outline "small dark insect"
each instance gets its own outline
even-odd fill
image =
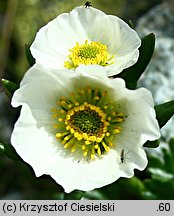
[[[126,150],[122,149],[120,155],[120,164],[125,162],[127,157],[125,156],[130,152],[125,153],[125,151]]]
[[[91,2],[87,1],[85,4],[85,8],[89,7],[93,7],[92,6]]]

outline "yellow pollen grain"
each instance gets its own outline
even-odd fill
[[[79,106],[79,103],[77,102],[75,102],[75,106]]]
[[[87,133],[83,133],[82,136],[82,137],[84,140],[88,140],[88,136]]]
[[[96,136],[90,136],[88,137],[89,141],[95,142],[96,140]]]
[[[62,118],[58,118],[59,123],[60,122],[63,122],[64,119]]]
[[[125,120],[122,118],[118,118],[120,117],[116,118],[116,121],[119,122],[123,122]]]
[[[64,146],[65,149],[69,148],[72,144],[71,142],[67,142]]]
[[[74,136],[76,139],[79,135],[79,133],[77,132],[76,133],[75,131]]]
[[[69,126],[68,124],[66,127],[66,130],[70,130],[71,128],[70,124]]]
[[[66,141],[70,139],[70,136],[68,136],[70,135],[66,136],[65,135],[64,140],[66,140]]]
[[[120,130],[118,128],[114,130],[115,135],[116,134],[120,133]]]
[[[65,101],[60,101],[60,105],[64,106],[67,105]]]
[[[66,119],[66,120],[70,120],[71,118],[71,116],[67,114]]]
[[[108,131],[106,134],[107,137],[111,135],[110,134]]]
[[[95,158],[95,154],[91,154],[91,160],[94,160]]]
[[[62,135],[62,133],[57,133],[56,136],[56,138],[60,138]]]
[[[100,156],[101,155],[101,151],[100,146],[97,150],[97,154]]]
[[[71,150],[71,152],[74,152],[76,149],[76,145],[74,145]]]
[[[83,153],[83,154],[86,158],[88,151],[86,148]]]
[[[79,106],[77,107],[76,108],[75,106],[74,111],[77,112],[80,110]]]
[[[98,149],[99,147],[99,145],[97,144],[93,146],[95,147],[93,148]]]
[[[91,143],[91,142],[87,140],[88,141],[85,141],[86,146],[87,145],[90,145]]]
[[[74,128],[70,128],[70,133],[72,134],[76,133],[75,132]]]
[[[96,142],[98,142],[98,143],[102,141],[102,138],[98,137],[96,138]]]
[[[109,142],[109,144],[112,148],[113,147],[115,146],[116,145],[111,142]]]
[[[72,104],[70,104],[69,103],[68,108],[72,108]]]
[[[106,152],[108,152],[110,149],[103,141],[102,144]]]
[[[87,145],[82,145],[82,150],[85,150],[86,146]]]
[[[80,140],[78,141],[82,140],[82,135],[80,133],[77,137],[77,140]]]

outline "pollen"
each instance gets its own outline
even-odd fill
[[[74,155],[80,154],[81,157],[87,161],[94,160],[98,157],[102,157],[109,152],[111,148],[115,148],[116,144],[115,143],[116,138],[122,129],[122,125],[125,121],[125,117],[124,113],[117,110],[115,105],[108,99],[109,95],[107,90],[93,89],[88,86],[83,88],[78,89],[74,92],[70,93],[70,95],[65,97],[63,96],[58,99],[54,107],[50,110],[50,115],[53,120],[53,128],[57,142],[62,144],[64,151],[68,151]]]
[[[78,41],[76,44],[73,48],[69,50],[70,53],[68,57],[68,61],[66,61],[64,62],[64,66],[69,69],[76,68],[80,65],[82,64],[87,65],[98,64],[96,65],[106,66],[110,65],[114,63],[113,61],[114,55],[110,54],[109,53],[106,45],[105,45],[98,41],[98,42],[91,41],[89,44],[87,39],[84,44],[80,45],[79,45]]]

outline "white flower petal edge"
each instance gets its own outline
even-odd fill
[[[50,175],[58,184],[62,185],[67,193],[77,189],[86,191],[101,187],[111,183],[122,177],[132,177],[135,169],[143,170],[147,164],[147,160],[143,145],[147,140],[154,140],[160,137],[159,127],[155,115],[152,97],[149,91],[143,88],[135,90],[130,90],[126,89],[123,79],[108,79],[105,73],[101,73],[101,67],[95,66],[81,66],[77,68],[75,72],[67,70],[58,70],[50,71],[41,66],[36,64],[26,73],[21,83],[20,87],[14,94],[12,101],[12,106],[15,107],[22,105],[21,114],[15,125],[11,138],[11,142],[14,147],[23,160],[32,166],[37,176],[44,174]],[[55,106],[57,99],[70,93],[76,89],[82,88],[89,85],[92,89],[97,87],[107,89],[112,103],[114,100],[127,116],[121,126],[122,128],[121,133],[119,133],[113,141],[117,144],[101,157],[97,157],[93,160],[84,162],[76,160],[72,155],[68,155],[67,150],[63,148],[61,143],[55,137],[55,129],[53,129],[53,120],[50,113],[51,108]],[[120,155],[123,148],[128,155],[125,159],[125,162],[121,163]]]
[[[116,16],[108,15],[99,10],[92,7],[88,8],[82,7],[77,7],[69,13],[65,13],[58,16],[47,24],[47,25],[41,28],[36,35],[35,39],[31,46],[31,52],[35,59],[36,59],[36,63],[42,64],[49,68],[55,69],[56,68],[60,69],[64,69],[64,64],[69,58],[69,49],[72,49],[76,45],[77,41],[80,45],[85,43],[85,40],[98,42],[99,41],[107,46],[109,54],[113,56],[112,63],[104,67],[108,75],[112,75],[120,73],[124,69],[131,66],[137,62],[139,56],[139,52],[138,48],[141,46],[141,41],[136,32],[132,29],[122,20]]]

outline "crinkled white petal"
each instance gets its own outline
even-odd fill
[[[112,183],[121,177],[132,177],[135,169],[143,170],[147,164],[147,160],[143,145],[147,140],[154,140],[160,137],[159,128],[155,115],[152,97],[148,90],[141,88],[137,90],[129,90],[125,88],[125,82],[121,79],[108,79],[105,73],[100,73],[103,67],[97,66],[80,66],[76,71],[60,70],[49,71],[40,65],[34,65],[25,75],[18,90],[14,94],[12,101],[12,106],[16,107],[22,105],[21,114],[15,125],[11,140],[12,144],[22,159],[32,166],[37,176],[44,174],[50,175],[58,184],[62,185],[66,192],[70,192],[76,189],[87,191]],[[82,86],[91,86],[91,88],[101,86],[111,94],[112,102],[116,101],[127,116],[122,125],[122,132],[117,137],[115,141],[116,147],[111,149],[108,153],[92,161],[86,162],[77,161],[73,156],[67,156],[66,151],[55,137],[55,132],[52,126],[53,122],[50,113],[50,109],[55,106],[55,103],[60,96],[66,96],[76,88],[84,87]],[[125,151],[125,162],[121,164],[120,155],[123,148]]]
[[[63,69],[64,67],[64,62],[69,60],[69,49],[73,48],[77,42],[82,45],[86,40],[91,41],[99,41],[104,44],[108,46],[108,52],[112,55],[114,55],[113,64],[106,66],[107,74],[109,75],[118,74],[124,69],[136,63],[138,59],[139,55],[138,49],[141,45],[141,41],[136,32],[127,25],[124,21],[117,17],[111,15],[107,15],[101,11],[96,9],[92,7],[88,8],[82,7],[77,7],[69,13],[65,13],[60,15],[51,21],[45,26],[40,29],[36,35],[35,39],[31,46],[31,52],[35,59],[36,59],[36,63],[42,64],[49,68],[56,69],[54,68]]]

